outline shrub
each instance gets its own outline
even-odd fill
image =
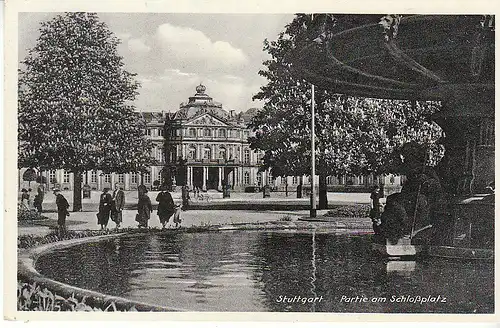
[[[364,218],[369,217],[370,205],[366,204],[358,204],[356,205],[345,205],[337,206],[327,212],[324,216],[331,217],[349,217]]]
[[[43,288],[35,283],[18,282],[17,295],[17,309],[20,311],[84,311],[88,312],[97,311],[118,311],[114,302],[112,302],[103,309],[86,304],[86,300],[84,296],[80,301],[73,295],[67,298],[56,294],[46,288]],[[134,307],[132,307],[127,311],[136,311]]]
[[[107,230],[86,230],[80,231],[68,230],[64,232],[60,232],[56,230],[44,236],[40,236],[26,235],[18,236],[18,248],[29,248],[50,243],[66,240],[104,235],[112,234],[114,232]]]
[[[46,217],[41,215],[35,210],[30,210],[23,206],[18,206],[18,213],[17,215],[18,221],[29,221],[40,220],[49,219]]]
[[[280,217],[279,221],[285,221],[289,222],[287,221],[292,221],[292,219],[290,215],[285,215],[281,217]]]

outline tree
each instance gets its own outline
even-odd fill
[[[18,109],[19,131],[18,167],[38,167],[43,170],[52,169],[65,169],[74,173],[74,211],[81,211],[81,193],[82,173],[91,169],[100,169],[107,173],[114,172],[122,173],[142,171],[153,162],[150,153],[152,145],[145,137],[145,124],[134,110],[132,103],[136,96],[139,85],[132,74],[125,70],[123,61],[117,52],[117,46],[120,42],[95,13],[66,13],[41,24],[40,35],[34,48],[30,50],[19,71]]]
[[[427,144],[435,153],[434,159],[438,161],[442,153],[442,147],[435,145],[441,134],[441,129],[428,118],[440,107],[434,103],[385,100],[354,97],[335,94],[326,90],[316,89],[315,97],[316,107],[315,127],[319,181],[320,201],[319,208],[327,208],[327,195],[326,176],[331,175],[341,175],[398,172],[398,151],[405,142],[415,141]],[[318,24],[305,15],[298,15],[279,35],[276,41],[264,40],[264,50],[272,57],[263,63],[265,68],[258,73],[267,79],[267,83],[253,98],[264,101],[264,106],[252,120],[250,126],[255,132],[255,137],[250,138],[251,148],[265,151],[263,170],[270,167],[274,176],[300,175],[309,174],[311,150],[310,146],[311,96],[311,88],[308,82],[294,75],[293,66],[289,58],[297,44],[316,41],[318,34],[312,34],[307,26]],[[335,21],[329,16],[327,22]]]

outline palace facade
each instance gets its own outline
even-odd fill
[[[268,171],[259,172],[263,153],[251,150],[248,139],[254,133],[246,127],[258,110],[254,108],[236,114],[234,110],[224,111],[222,104],[213,100],[206,92],[206,87],[200,84],[196,88],[195,94],[182,104],[177,112],[139,112],[146,125],[145,135],[153,142],[152,157],[158,161],[159,165],[150,167],[147,173],[105,174],[97,170],[89,171],[84,174],[83,183],[89,185],[94,190],[101,190],[106,187],[111,187],[116,183],[122,184],[125,190],[135,190],[141,183],[154,190],[160,183],[165,163],[171,163],[174,173],[172,177],[174,185],[186,184],[191,188],[197,187],[201,190],[222,190],[224,184],[235,191],[243,191],[268,184],[276,191],[286,191],[293,192],[301,182],[306,186],[310,183],[310,177],[272,177]],[[353,176],[327,177],[329,191],[351,191],[367,192],[373,184],[383,185],[387,192],[400,189],[402,181],[399,176],[369,176]],[[53,170],[40,173],[46,177],[49,188],[58,187],[64,190],[73,190],[73,174],[64,170]],[[19,188],[27,188],[30,183],[22,179],[26,169],[20,169],[19,174]]]

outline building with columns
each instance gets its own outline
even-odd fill
[[[136,190],[141,183],[153,190],[162,180],[162,170],[167,162],[177,167],[172,179],[175,185],[187,184],[191,188],[197,187],[201,190],[217,190],[221,191],[224,183],[235,191],[244,191],[249,187],[261,187],[268,184],[276,191],[286,191],[293,192],[300,183],[307,187],[311,182],[309,176],[272,177],[268,171],[259,172],[263,153],[251,150],[248,139],[254,133],[246,127],[258,109],[254,108],[238,113],[233,110],[225,111],[222,104],[213,100],[206,92],[206,87],[200,84],[196,87],[195,94],[188,98],[187,102],[181,103],[178,112],[143,112],[137,113],[146,124],[145,134],[153,143],[152,155],[158,162],[160,166],[151,166],[146,174],[133,173],[121,174],[114,173],[106,174],[98,170],[87,171],[83,176],[83,183],[90,185],[92,190],[101,190],[106,187],[111,188],[116,183],[122,184],[125,190]],[[328,191],[347,192],[367,192],[375,184],[383,186],[386,193],[400,190],[402,182],[401,177],[392,175],[382,176],[366,175],[368,176],[353,176],[327,177]],[[41,172],[47,179],[47,187],[52,188],[56,186],[64,190],[73,190],[73,173],[61,169]],[[26,188],[36,183],[23,181],[23,175],[26,169],[19,169],[19,189]]]
[[[215,101],[205,93],[206,87],[200,84],[196,88],[196,92],[186,103],[182,103],[178,111],[167,116],[165,147],[167,154],[167,161],[172,162],[184,160],[184,167],[175,173],[175,183],[180,184],[186,184],[192,188],[197,187],[202,190],[222,190],[223,184],[230,186],[234,190],[242,190],[248,186],[256,186],[260,184],[262,177],[265,173],[258,173],[261,160],[261,153],[252,151],[249,144],[248,139],[253,132],[246,127],[255,110],[250,110],[244,113],[235,114],[234,110],[228,111],[224,110],[221,103]]]

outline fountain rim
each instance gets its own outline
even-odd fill
[[[181,312],[188,312],[187,310],[174,307],[167,307],[128,299],[123,297],[105,294],[92,290],[66,284],[56,280],[47,277],[36,270],[36,263],[40,256],[47,254],[54,251],[71,247],[82,244],[130,235],[131,234],[142,234],[139,232],[135,233],[131,232],[120,233],[64,240],[25,249],[18,249],[18,262],[17,267],[18,277],[21,276],[30,282],[34,282],[38,284],[49,288],[57,293],[65,295],[79,295],[85,297],[91,297],[98,300],[102,300],[103,305],[110,302],[126,305],[130,308],[133,306],[141,311]]]
[[[227,225],[215,226],[215,229],[209,229],[198,231],[174,231],[148,230],[146,231],[136,230],[114,233],[103,235],[64,240],[24,249],[18,249],[18,254],[17,269],[18,275],[30,282],[36,282],[36,283],[49,288],[62,295],[69,295],[73,294],[102,300],[103,305],[113,301],[118,304],[133,306],[140,311],[173,312],[192,312],[191,310],[168,306],[164,306],[128,299],[123,297],[105,294],[92,290],[66,284],[56,280],[49,278],[37,271],[36,266],[37,260],[42,256],[51,252],[72,247],[77,245],[104,240],[134,235],[164,234],[175,233],[205,233],[218,232],[241,231],[268,231],[289,230],[306,232],[317,229],[313,228],[295,226],[284,227],[280,225],[273,227],[266,224],[263,226],[259,224],[251,224],[250,228],[245,225],[240,226],[236,225]],[[340,232],[346,232],[349,234],[360,234],[360,230],[369,230],[364,228],[335,228]],[[362,231],[362,235],[368,232]],[[353,229],[358,229],[355,231],[349,231]]]

